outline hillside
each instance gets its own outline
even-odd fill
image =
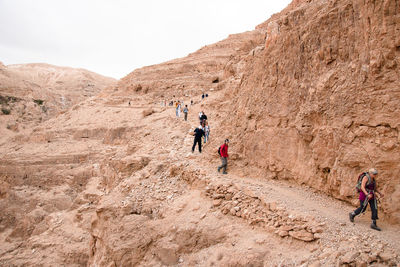
[[[233,35],[215,44],[208,45],[186,57],[135,70],[113,85],[98,79],[101,91],[40,122],[26,122],[25,130],[2,138],[0,155],[0,265],[9,266],[384,266],[399,266],[400,260],[399,164],[399,80],[398,69],[400,50],[399,5],[396,1],[295,0],[285,9],[251,31]],[[371,167],[379,169],[378,184],[385,196],[378,203],[381,232],[370,229],[370,210],[350,223],[348,215],[359,204],[354,189],[357,174]],[[199,125],[198,114],[201,110],[207,114],[211,128],[210,141],[204,145],[202,153],[191,151],[193,140],[192,131]],[[216,150],[226,137],[230,139],[228,174],[218,173],[217,166],[221,164]],[[189,105],[188,121],[175,117],[175,109],[162,103],[179,100]],[[74,92],[79,96],[86,87],[78,86]],[[202,100],[202,92],[207,92],[209,96]],[[45,97],[48,93],[27,98]],[[24,95],[9,94],[20,98]]]
[[[76,69],[68,67],[62,67],[40,63],[9,65],[6,66],[0,63],[0,102],[2,111],[0,114],[1,125],[4,125],[0,129],[2,136],[7,136],[26,128],[30,128],[37,124],[71,108],[74,105],[86,99],[95,95],[104,89],[115,84],[116,80],[82,69]]]

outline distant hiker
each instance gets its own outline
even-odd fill
[[[193,100],[191,100],[191,107],[193,104]]]
[[[129,101],[128,105],[129,103],[129,106],[131,106],[131,102]]]
[[[205,96],[205,95],[203,92],[202,97],[203,100]]]
[[[201,119],[199,120],[204,121],[208,119],[205,113],[204,112],[203,110],[202,112]]]
[[[205,143],[209,140],[210,128],[210,126],[209,126],[207,121],[205,121],[204,132],[205,130],[204,143]]]
[[[203,116],[202,110],[200,113],[199,111],[198,117],[199,115],[200,125],[202,121],[202,114]]]
[[[206,93],[205,97],[207,98],[208,97],[208,93]]]
[[[178,117],[179,119],[181,110],[181,105],[179,101],[178,100],[176,107],[176,117]]]
[[[378,231],[382,230],[377,226],[376,221],[378,218],[377,204],[377,200],[375,194],[376,192],[381,198],[384,195],[378,191],[376,184],[376,180],[378,173],[377,169],[372,168],[367,172],[362,173],[359,177],[357,188],[359,192],[360,207],[355,210],[349,214],[350,221],[354,223],[354,218],[362,212],[364,213],[369,203],[372,215],[371,217],[372,221],[371,228]]]
[[[185,121],[187,121],[188,109],[187,105],[186,104],[184,110],[183,108],[184,117]]]
[[[201,144],[202,138],[204,135],[205,134],[203,129],[201,125],[199,127],[194,130],[194,143],[192,148],[192,152],[194,152],[197,142],[198,144],[200,154],[201,152]]]
[[[226,170],[227,168],[228,151],[229,139],[226,139],[224,143],[225,144],[222,144],[218,150],[218,152],[220,156],[222,164],[222,165],[218,167],[218,171],[219,173],[222,168],[223,170],[223,174],[227,174]]]

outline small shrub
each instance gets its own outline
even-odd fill
[[[0,96],[0,104],[7,104],[8,100],[7,102],[7,98],[1,95]]]
[[[44,100],[38,99],[34,99],[33,102],[39,105],[39,106],[43,104],[44,102]]]
[[[20,101],[22,99],[12,96],[4,96],[0,95],[0,104],[4,104],[8,105],[7,104]]]
[[[4,115],[9,115],[11,112],[11,110],[6,108],[2,108],[1,110]]]

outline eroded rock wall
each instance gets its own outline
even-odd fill
[[[298,1],[257,28],[265,31],[264,48],[244,58],[246,66],[240,84],[230,96],[235,100],[231,112],[225,123],[226,129],[232,129],[237,149],[251,165],[262,170],[262,174],[272,178],[295,180],[299,183],[306,184],[343,200],[354,201],[354,186],[357,175],[372,166],[379,170],[379,186],[385,195],[381,205],[386,216],[393,221],[400,222],[400,207],[396,204],[400,193],[400,148],[400,112],[399,108],[400,90],[399,70],[400,56],[400,4],[396,1],[322,1]]]

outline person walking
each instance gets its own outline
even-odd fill
[[[180,116],[181,110],[181,104],[179,100],[177,103],[176,111],[176,115],[179,119]]]
[[[202,116],[203,114],[201,110],[198,115],[199,116],[200,124],[202,123]]]
[[[210,127],[207,120],[206,122],[205,120],[204,132],[205,130],[204,143],[204,144],[209,140],[210,128]]]
[[[205,115],[204,111],[200,112],[202,113],[200,120],[203,121],[208,119],[206,113]]]
[[[220,158],[221,158],[222,165],[218,167],[218,171],[219,173],[222,168],[223,170],[223,174],[227,174],[227,170],[226,172],[227,167],[228,151],[229,139],[226,139],[224,143],[224,144],[221,145],[219,149]]]
[[[372,222],[370,226],[373,230],[382,231],[377,225],[376,221],[378,218],[377,204],[376,193],[381,197],[384,195],[378,191],[376,183],[378,172],[375,168],[372,168],[360,175],[360,179],[359,183],[361,183],[359,187],[359,193],[360,207],[353,211],[349,213],[349,218],[351,222],[354,222],[354,218],[361,213],[365,211],[369,203],[372,215],[371,216]]]
[[[194,152],[197,142],[198,144],[200,154],[201,152],[201,148],[202,138],[204,135],[205,134],[203,129],[201,125],[199,127],[194,130],[194,143],[192,147],[192,153]]]
[[[185,107],[183,110],[184,116],[184,120],[187,121],[188,112],[188,108],[186,104]]]

